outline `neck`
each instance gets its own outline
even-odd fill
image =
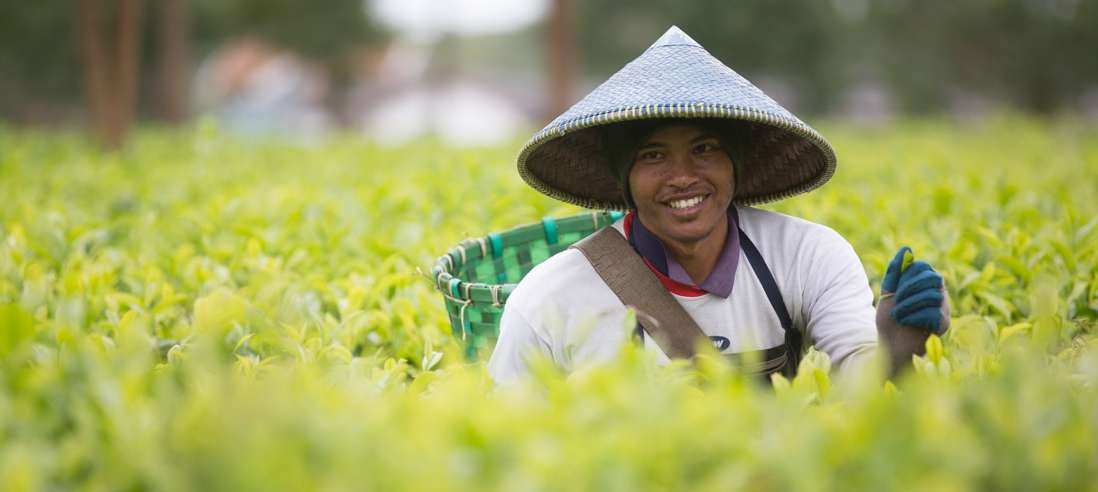
[[[714,269],[724,247],[728,232],[728,224],[725,219],[718,223],[713,231],[705,237],[690,241],[678,241],[673,238],[657,236],[663,243],[669,254],[680,264],[696,285],[700,285],[707,279]]]

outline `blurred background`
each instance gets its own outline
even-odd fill
[[[928,3],[911,0],[739,0],[635,0],[627,3],[596,0],[91,0],[29,2],[0,1],[0,127],[85,128],[108,147],[119,147],[135,125],[179,125],[199,119],[214,119],[223,130],[238,134],[309,140],[334,132],[354,132],[391,144],[430,134],[454,145],[485,145],[519,137],[542,125],[640,53],[671,25],[678,25],[720,59],[800,116],[844,119],[869,125],[887,125],[901,116],[944,115],[969,120],[1004,111],[1098,119],[1098,0],[970,0]]]

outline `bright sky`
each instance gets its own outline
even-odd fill
[[[504,33],[524,28],[542,19],[548,10],[548,0],[364,0],[365,6],[375,18],[415,39],[422,40],[431,40],[443,34],[476,35]]]

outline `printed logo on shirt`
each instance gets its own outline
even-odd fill
[[[716,349],[721,352],[729,348],[731,343],[729,338],[721,336],[708,336]],[[637,323],[634,330],[633,335],[639,341],[644,340],[644,333],[641,325]]]

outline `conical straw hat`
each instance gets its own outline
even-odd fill
[[[749,205],[773,201],[816,189],[831,178],[837,165],[834,150],[820,134],[793,115],[744,78],[722,63],[677,27],[672,27],[643,53],[532,137],[522,149],[517,162],[520,175],[530,186],[549,196],[566,202],[593,209],[623,209],[627,207],[620,184],[609,164],[602,137],[604,127],[630,121],[670,118],[713,118],[727,120],[729,129],[739,133],[733,141],[741,142],[748,148],[738,149],[738,168],[744,175],[738,176],[734,204]]]

